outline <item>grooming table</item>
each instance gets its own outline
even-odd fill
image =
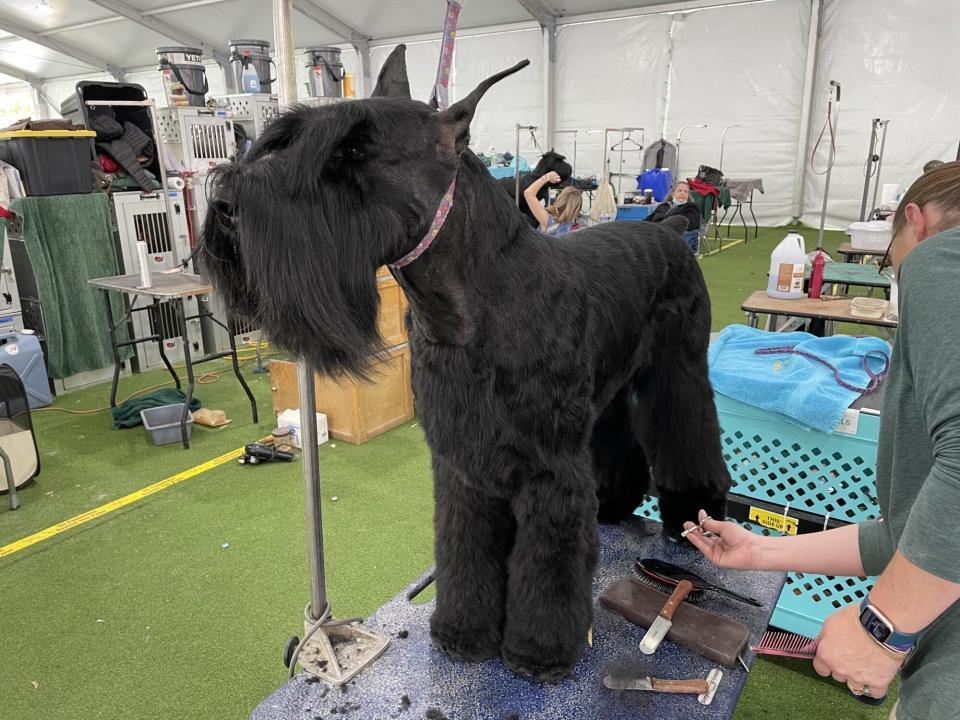
[[[882,257],[886,254],[886,250],[876,250],[854,249],[851,242],[845,242],[838,246],[837,251],[843,258],[843,263],[858,263],[863,257]]]
[[[251,405],[253,422],[258,423],[258,413],[256,401],[239,368],[234,335],[230,330],[231,322],[229,316],[226,324],[222,323],[208,310],[203,309],[204,303],[199,303],[198,315],[186,316],[183,302],[185,298],[211,295],[214,289],[197,275],[185,273],[151,273],[153,287],[147,288],[138,287],[141,278],[136,274],[93,279],[88,281],[90,285],[101,290],[105,303],[112,350],[115,364],[110,395],[110,406],[115,408],[121,364],[119,348],[147,342],[156,342],[162,361],[174,379],[177,389],[181,389],[181,380],[166,356],[160,334],[142,337],[136,337],[124,342],[117,342],[117,329],[127,322],[132,312],[147,311],[151,306],[136,307],[137,300],[141,298],[150,299],[154,308],[165,302],[172,303],[181,335],[187,383],[184,406],[180,421],[182,442],[185,449],[190,447],[186,429],[186,421],[195,386],[194,365],[226,357],[231,359],[234,372]],[[227,331],[230,349],[226,351],[207,355],[194,359],[191,353],[187,327],[187,321],[207,317]],[[120,321],[115,323],[109,297],[110,292],[118,292],[131,297],[128,309]]]
[[[608,671],[630,668],[658,678],[704,678],[715,664],[666,640],[650,658],[638,651],[645,630],[597,605],[596,597],[620,577],[633,576],[636,557],[655,556],[689,568],[708,579],[759,599],[765,606],[757,609],[710,592],[700,606],[743,622],[750,630],[750,644],[756,643],[766,628],[786,577],[781,573],[727,571],[714,568],[688,543],[674,544],[661,537],[659,524],[637,518],[617,527],[600,527],[601,555],[594,586],[593,648],[586,648],[571,677],[555,684],[542,684],[514,674],[497,658],[476,665],[448,659],[431,645],[428,624],[434,601],[417,606],[406,599],[408,587],[366,620],[365,627],[392,639],[385,653],[341,690],[329,688],[322,682],[307,682],[308,674],[301,672],[264,701],[250,714],[250,720],[307,720],[345,716],[351,720],[385,720],[389,718],[468,720],[505,720],[512,716],[524,720],[633,720],[640,718],[688,720],[731,717],[748,674],[742,667],[722,668],[723,680],[711,706],[700,706],[695,696],[607,690],[601,680]],[[754,658],[747,648],[742,654],[748,666]],[[411,706],[402,709],[401,697],[406,696]],[[396,636],[401,630],[410,634],[402,640]],[[278,651],[277,676],[281,665]]]
[[[822,326],[827,322],[843,322],[889,328],[896,328],[899,323],[895,320],[889,320],[885,317],[874,319],[854,316],[850,310],[852,297],[826,301],[819,299],[802,298],[793,300],[770,298],[763,289],[754,292],[742,302],[741,309],[746,313],[749,327],[759,327],[759,314],[771,315],[771,330],[775,330],[778,317],[797,317],[820,321]],[[825,327],[819,327],[819,332],[812,333],[824,335]]]
[[[854,286],[883,289],[889,296],[891,281],[888,276],[880,274],[876,265],[865,265],[853,263],[826,262],[824,266],[823,285],[840,285],[842,294],[849,286]],[[812,268],[808,261],[805,271],[805,280],[809,281]]]
[[[739,213],[744,230],[744,242],[748,240],[748,231],[742,206],[746,205],[750,210],[755,230],[755,240],[758,236],[758,223],[752,208],[754,196],[754,192],[758,190],[763,195],[765,191],[762,178],[754,178],[736,179],[726,178],[725,182],[730,194],[731,198],[735,203],[734,210],[727,225],[727,238],[730,238],[731,226]],[[721,226],[730,208],[726,208],[719,222]]]

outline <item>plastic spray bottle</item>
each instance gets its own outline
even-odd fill
[[[808,297],[814,299],[820,298],[822,289],[825,261],[824,255],[822,251],[818,249],[817,253],[813,261],[810,281],[809,286]]]

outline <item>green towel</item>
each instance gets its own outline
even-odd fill
[[[15,200],[10,209],[22,219],[22,234],[28,256],[35,275],[43,311],[48,373],[52,378],[62,379],[80,372],[113,366],[105,308],[100,292],[86,283],[89,279],[118,275],[119,271],[107,196],[98,193],[58,196],[28,197]],[[122,316],[124,306],[122,295],[113,293],[111,298],[115,320]],[[121,340],[128,338],[125,328],[118,331]],[[124,348],[121,357],[130,357],[131,348]]]
[[[173,388],[161,389],[147,394],[131,398],[118,406],[111,408],[111,413],[114,419],[113,429],[129,428],[142,425],[142,420],[140,414],[141,410],[175,404],[182,404],[185,400],[185,393],[181,390]],[[190,405],[191,412],[198,410],[201,406],[201,401],[194,395]]]

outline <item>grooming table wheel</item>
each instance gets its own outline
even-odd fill
[[[284,667],[289,668],[294,652],[301,639],[296,636],[291,636],[287,642],[284,653]]]
[[[389,644],[389,640],[373,633],[358,624],[349,625],[332,625],[317,631],[304,646],[297,661],[304,670],[333,686],[340,686],[348,682],[383,653]],[[305,621],[305,632],[309,631],[311,623]]]

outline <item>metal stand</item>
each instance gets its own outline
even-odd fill
[[[870,206],[871,211],[877,207],[877,197],[879,189],[882,165],[888,126],[890,121],[874,118],[871,124],[871,134],[867,158],[864,168],[865,177],[860,216],[860,221],[864,221],[867,216],[867,200],[871,178],[874,178],[874,184],[872,200]],[[875,153],[879,128],[882,127],[882,133],[879,153]]]
[[[824,231],[831,177],[836,155],[835,146],[835,141],[838,125],[840,105],[841,89],[840,83],[832,80],[829,83],[828,124],[830,120],[829,106],[835,102],[836,108],[831,133],[831,144],[824,189],[824,194],[819,227],[817,248],[823,248]]]
[[[15,479],[13,474],[12,467],[8,454],[0,447],[0,455],[6,476],[9,498],[9,503],[11,511],[18,509],[21,504],[18,498]]]
[[[528,130],[532,133],[538,126],[516,124],[515,147],[515,155],[514,160],[515,164],[515,202],[517,207],[520,207],[520,130]]]
[[[294,674],[298,661],[306,671],[335,686],[343,685],[384,652],[390,641],[358,626],[359,619],[334,621],[326,595],[322,529],[320,477],[315,406],[314,370],[302,357],[297,366],[301,422],[302,454],[310,582],[310,600],[304,611],[304,637],[291,647],[285,660],[290,678]],[[274,35],[278,72],[276,84],[279,103],[282,108],[290,107],[296,100],[294,54],[292,28],[293,0],[273,0]]]
[[[624,145],[627,140],[631,141],[638,146],[632,150],[639,152],[643,151],[645,139],[644,134],[646,130],[642,127],[621,127],[619,128],[606,128],[604,131],[604,164],[608,161],[607,150],[614,151],[619,150],[619,164],[617,176],[617,202],[621,200],[624,157],[625,150]],[[609,134],[620,132],[620,141],[615,145],[609,146]],[[630,138],[632,132],[641,132],[641,141],[638,143]]]
[[[674,180],[676,182],[681,180],[680,171],[680,162],[681,140],[683,132],[688,129],[693,128],[707,128],[709,125],[705,124],[700,124],[685,126],[681,127],[678,132],[675,143],[677,151],[676,154]]]
[[[739,124],[735,124],[730,126],[725,127],[723,131],[722,130],[721,143],[720,160],[718,168],[722,173],[723,169],[724,155],[725,145],[725,141],[726,135],[729,130],[733,128],[743,128],[744,126]]]

